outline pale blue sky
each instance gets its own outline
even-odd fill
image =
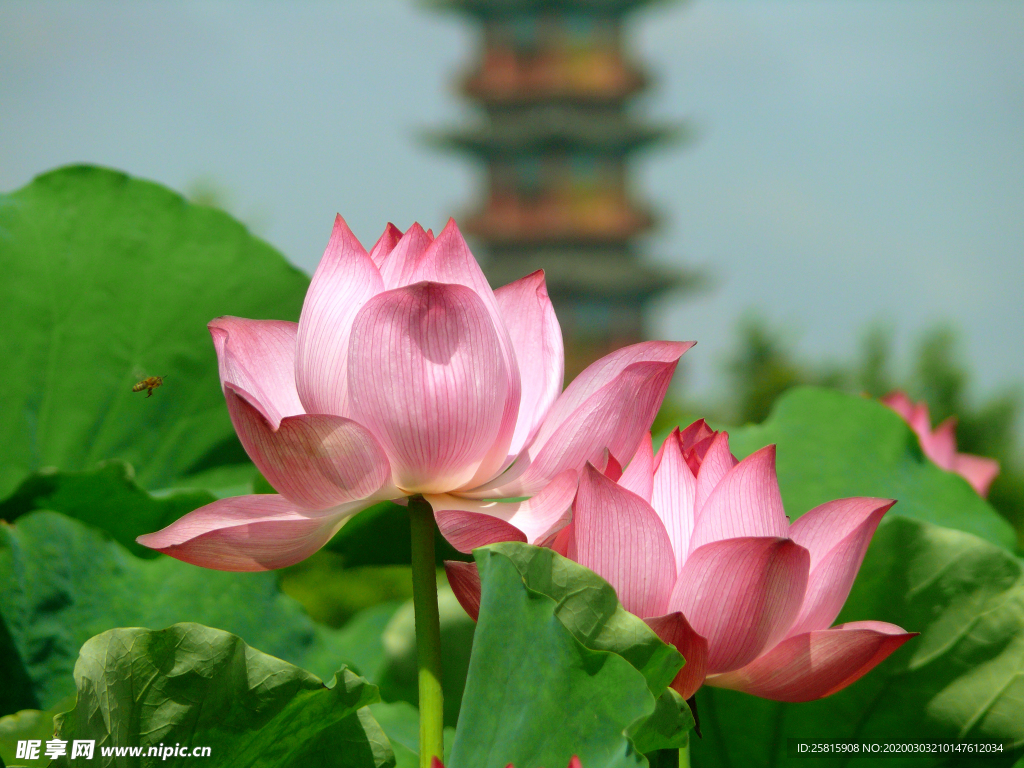
[[[650,258],[705,268],[715,276],[715,290],[696,298],[667,297],[652,315],[655,335],[698,340],[684,387],[708,394],[743,310],[756,309],[794,330],[804,355],[851,355],[865,323],[880,319],[893,323],[901,350],[935,319],[949,318],[961,328],[981,395],[1024,377],[1024,3],[1008,0],[696,0],[656,5],[636,17],[633,48],[657,76],[657,87],[640,103],[654,119],[688,120],[699,130],[695,143],[653,151],[637,168],[637,190],[664,214],[666,226],[649,239]],[[403,228],[416,219],[436,228],[471,199],[477,179],[470,165],[424,146],[419,131],[456,121],[466,108],[453,92],[452,77],[473,55],[471,26],[404,0],[271,1],[5,0],[0,5],[0,190],[14,190],[42,171],[71,161],[105,164],[182,189],[205,177],[226,189],[233,210],[307,272],[321,255],[336,210],[370,243],[389,219]]]

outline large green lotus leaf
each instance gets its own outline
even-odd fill
[[[592,650],[610,651],[621,656],[644,675],[652,692],[657,696],[669,685],[683,664],[682,658],[674,648],[662,642],[646,623],[622,608],[612,587],[594,572],[548,549],[509,542],[492,545],[488,548],[506,557],[515,564],[528,588],[553,598],[556,602],[556,615],[577,639]]]
[[[786,760],[788,739],[854,739],[858,742],[924,742],[979,741],[1011,743],[1000,757],[956,756],[956,760],[919,757],[885,759],[884,765],[925,767],[942,764],[993,766],[1013,764],[1024,747],[1024,564],[1001,548],[966,533],[898,517],[878,529],[839,621],[882,620],[922,633],[862,679],[831,697],[808,703],[782,704],[735,692],[704,687],[697,695],[704,739],[691,741],[694,766],[744,766],[756,768],[790,763],[808,768],[846,764],[835,758]]]
[[[358,628],[333,630],[315,625],[299,604],[279,591],[275,573],[228,573],[202,569],[164,556],[151,560],[136,558],[102,532],[54,512],[39,511],[20,517],[14,525],[0,524],[0,679],[13,685],[0,685],[0,715],[27,709],[46,709],[74,691],[71,672],[80,647],[88,638],[118,626],[138,626],[159,629],[181,621],[195,620],[229,630],[265,651],[325,677],[352,655],[373,664],[373,655],[363,650],[367,635]]]
[[[624,734],[636,723],[650,717],[656,705],[643,675],[618,654],[587,649],[558,619],[555,599],[528,588],[515,564],[501,553],[484,548],[475,551],[482,582],[481,607],[460,718],[448,764],[448,768],[502,768],[512,762],[517,768],[564,766],[575,753],[587,768],[646,766],[646,761]]]
[[[93,469],[75,471],[43,470],[30,474],[7,500],[0,502],[0,519],[12,522],[31,511],[43,509],[59,512],[105,531],[135,555],[148,558],[158,557],[158,553],[136,543],[135,537],[161,529],[188,512],[212,502],[217,497],[204,490],[182,490],[157,497],[140,488],[135,481],[132,466],[113,459]]]
[[[395,764],[389,743],[367,707],[379,699],[376,687],[342,667],[329,687],[313,674],[250,647],[234,634],[192,623],[183,623],[158,631],[136,628],[108,630],[85,643],[74,669],[77,702],[73,711],[55,718],[58,739],[96,741],[94,760],[66,756],[55,761],[58,766],[92,766],[104,747],[147,749],[167,745],[210,748],[206,762],[227,768],[296,768],[317,765],[351,768],[378,768]],[[165,760],[160,756],[120,757],[117,766],[189,765],[199,758],[181,757]]]
[[[156,489],[189,472],[245,458],[235,438],[219,386],[216,356],[205,324],[219,315],[296,320],[309,280],[277,252],[223,212],[190,203],[162,186],[104,169],[76,165],[44,174],[22,189],[0,198],[0,355],[6,370],[0,383],[0,498],[8,495],[29,471],[48,466],[83,470],[104,459],[121,458],[135,465],[142,486]],[[152,396],[130,391],[137,380],[153,375],[166,378]]]
[[[827,389],[803,387],[792,389],[780,398],[764,424],[744,427],[730,432],[730,445],[737,456],[743,457],[766,445],[776,443],[778,477],[787,513],[794,520],[819,504],[838,498],[867,496],[895,499],[899,501],[890,513],[965,531],[1012,550],[1016,539],[1014,528],[980,497],[962,477],[943,471],[923,455],[917,437],[896,413],[876,401]]]

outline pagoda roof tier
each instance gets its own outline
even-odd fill
[[[598,12],[618,15],[626,13],[642,6],[651,4],[655,0],[431,0],[429,4],[439,8],[449,9],[482,17],[504,16],[523,12],[547,10],[558,8],[572,10]]]
[[[522,110],[504,110],[489,121],[474,128],[456,129],[433,135],[434,140],[441,144],[487,156],[499,154],[512,154],[549,149],[589,149],[612,153],[626,153],[678,135],[680,128],[661,125],[639,125],[626,115],[619,111],[602,113],[580,110],[565,104],[547,104]]]
[[[557,102],[601,104],[620,103],[647,87],[650,79],[638,66],[624,59],[619,51],[597,50],[571,56],[563,51],[551,51],[534,57],[520,57],[510,48],[491,46],[485,53],[477,68],[464,76],[462,88],[465,95],[487,106],[501,106],[548,102]]]
[[[491,245],[534,245],[547,243],[594,244],[620,244],[650,229],[656,223],[653,214],[621,199],[598,199],[576,204],[566,204],[559,200],[543,197],[533,201],[509,197],[491,198],[489,206],[464,220],[464,230]]]
[[[624,303],[643,301],[668,290],[693,287],[700,283],[700,275],[638,260],[632,254],[559,248],[555,249],[536,249],[514,253],[498,251],[491,253],[484,265],[484,271],[490,283],[496,286],[505,285],[539,269],[544,269],[547,288],[553,297],[574,298],[597,298]]]

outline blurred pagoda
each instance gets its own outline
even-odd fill
[[[463,77],[460,90],[481,108],[478,125],[450,130],[437,137],[443,144],[479,158],[486,168],[487,190],[478,207],[460,220],[466,233],[473,237],[491,285],[503,285],[542,267],[565,338],[567,380],[592,361],[612,350],[644,338],[644,306],[658,293],[690,282],[691,277],[639,260],[635,240],[654,225],[654,215],[632,195],[626,165],[635,152],[671,135],[672,130],[640,123],[631,114],[630,103],[648,84],[648,78],[623,48],[623,15],[643,4],[643,0],[436,0],[435,5],[464,13],[483,28],[479,59]]]

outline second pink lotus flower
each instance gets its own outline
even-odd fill
[[[878,523],[894,501],[870,498],[853,498],[829,502],[809,511],[791,525],[785,514],[776,477],[774,445],[763,448],[738,463],[730,453],[727,433],[711,431],[701,420],[682,431],[675,429],[655,456],[648,438],[622,475],[613,461],[603,473],[591,465],[582,474],[570,524],[550,542],[553,549],[598,573],[614,587],[624,608],[645,620],[662,639],[676,646],[687,662],[672,686],[686,699],[704,684],[735,689],[774,700],[805,701],[828,696],[859,679],[914,635],[897,626],[874,620],[830,626],[843,606]],[[473,613],[478,603],[479,580],[466,564],[449,564],[449,580],[466,609]]]
[[[609,455],[632,457],[658,410],[678,360],[693,343],[646,342],[622,349],[594,363],[562,393],[563,355],[561,333],[540,271],[493,292],[453,221],[435,238],[416,224],[403,234],[391,225],[368,253],[338,216],[329,244],[308,289],[299,322],[221,317],[208,324],[218,356],[221,383],[233,425],[251,459],[279,494],[227,497],[190,513],[161,531],[138,538],[142,544],[190,563],[221,570],[262,570],[289,566],[321,548],[351,515],[379,501],[423,494],[438,508],[463,506],[467,511],[448,517],[445,532],[457,538],[467,526],[540,543],[566,524],[580,471],[588,461],[603,467]],[[531,496],[527,501],[496,507],[477,499]]]

